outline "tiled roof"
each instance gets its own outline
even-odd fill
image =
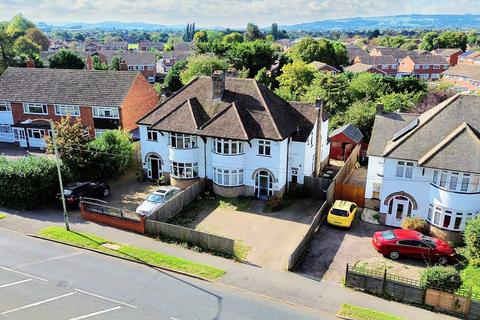
[[[358,56],[360,63],[371,65],[391,64],[398,64],[397,60],[392,56],[390,55],[383,55],[381,56]]]
[[[387,73],[382,70],[377,68],[374,66],[367,64],[361,63],[357,63],[350,66],[344,68],[344,71],[349,72],[359,73],[360,72],[367,72],[372,69],[376,69],[376,71],[380,73],[387,74]]]
[[[212,78],[203,76],[194,79],[188,84],[141,119],[138,123],[147,125],[156,130],[187,133],[215,137],[243,140],[249,140],[253,138],[261,138],[275,140],[283,140],[298,131],[306,130],[310,132],[314,124],[317,111],[314,104],[300,104],[286,102],[260,83],[253,79],[226,78],[224,94],[220,100],[214,100],[212,96]],[[300,139],[306,138],[302,133]]]
[[[395,117],[404,117],[394,113],[388,113],[376,116],[372,138],[367,154],[400,159],[419,161],[420,165],[449,170],[480,173],[480,161],[476,161],[480,156],[480,140],[479,136],[480,124],[480,97],[473,95],[456,95],[431,109],[421,115],[410,115],[402,121],[390,121]],[[418,118],[418,124],[409,131],[393,140],[393,135],[410,124]]]
[[[9,67],[0,78],[0,100],[23,102],[34,102],[52,104],[62,104],[110,106],[120,106],[138,74],[138,72],[123,71],[97,71],[65,69],[31,68],[23,68]]]
[[[309,63],[313,66],[318,70],[322,70],[320,69],[327,67],[333,69],[334,71],[341,72],[336,68],[331,66],[325,63],[317,61],[312,61],[314,62]]]
[[[141,51],[129,51],[107,50],[102,50],[98,51],[98,55],[103,55],[107,60],[110,65],[113,57],[118,56],[123,60],[129,65],[155,65],[157,60],[155,53],[151,52]]]
[[[464,77],[475,80],[480,80],[480,65],[479,65],[458,64],[453,67],[451,67],[442,74],[447,75]]]
[[[415,56],[413,55],[409,55],[410,59],[416,64],[444,64],[448,65],[449,63],[443,56],[439,55],[419,55]]]
[[[432,54],[437,55],[439,55],[445,57],[450,57],[450,56],[459,52],[463,52],[462,50],[457,48],[458,49],[452,49],[448,48],[446,49],[438,49],[432,50]]]

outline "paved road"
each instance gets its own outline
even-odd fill
[[[178,320],[201,319],[333,319],[306,309],[278,302],[217,284],[213,284],[157,270],[133,263],[83,250],[57,244],[0,229],[0,319],[52,319],[157,319]]]

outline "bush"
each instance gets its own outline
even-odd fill
[[[419,217],[408,217],[403,220],[403,221],[401,225],[402,229],[418,231],[418,232],[425,233],[425,232],[427,228],[427,224],[425,220]]]
[[[266,210],[274,212],[274,211],[278,211],[280,210],[286,206],[285,200],[282,198],[278,198],[280,197],[272,196],[274,197],[269,198],[266,205]]]
[[[462,283],[460,272],[451,266],[447,267],[443,266],[433,266],[435,267],[430,267],[424,270],[421,275],[421,286],[424,288],[428,288],[441,289],[452,292],[456,291],[457,289],[461,287]]]
[[[469,220],[468,221],[465,228],[464,235],[464,240],[466,245],[468,257],[472,260],[480,261],[480,217],[478,216],[474,218]]]
[[[51,200],[58,191],[58,179],[55,161],[44,157],[29,156],[13,160],[9,160],[3,157],[0,158],[0,204],[4,206],[18,208],[31,209],[36,207]]]

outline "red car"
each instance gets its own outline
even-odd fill
[[[436,261],[443,265],[449,263],[455,255],[454,249],[446,242],[440,239],[426,236],[419,232],[411,230],[396,229],[392,230],[380,231],[374,234],[372,241],[373,246],[377,251],[385,256],[395,260],[401,257],[405,257],[422,259],[430,261]]]

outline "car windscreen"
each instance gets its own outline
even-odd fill
[[[426,236],[422,236],[422,238],[423,242],[427,244],[428,246],[432,248],[436,248],[436,246],[435,242],[432,237]]]
[[[349,212],[345,210],[334,208],[331,210],[331,214],[338,216],[344,217],[348,217],[349,216]]]
[[[160,203],[163,202],[164,196],[159,194],[153,193],[155,194],[151,194],[147,199],[147,201],[156,203]]]
[[[391,231],[385,231],[383,232],[382,233],[382,237],[387,240],[389,240],[396,239],[396,238],[395,234]]]
[[[68,189],[64,189],[64,196],[69,196],[73,194],[73,191]]]

